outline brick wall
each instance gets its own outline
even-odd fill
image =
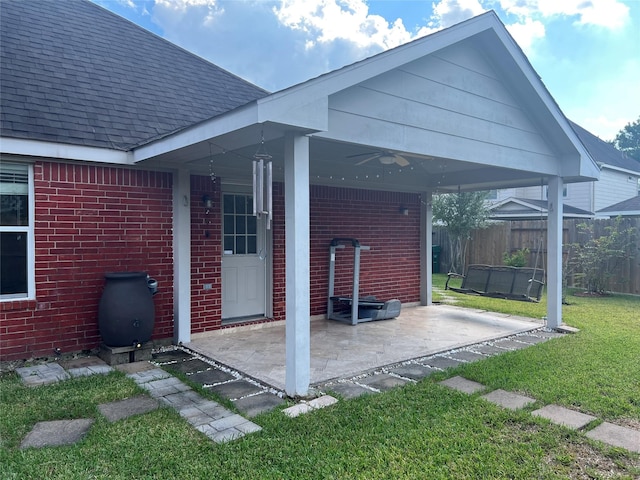
[[[360,291],[362,295],[374,295],[381,299],[399,298],[402,302],[419,302],[420,258],[420,200],[418,195],[327,187],[311,186],[311,220],[311,315],[326,314],[328,283],[328,248],[333,237],[352,237],[371,247],[371,251],[363,251],[361,260]],[[210,177],[193,177],[191,182],[192,194],[192,332],[197,333],[221,328],[221,285],[220,280],[221,258],[221,197],[220,182],[212,183]],[[272,224],[273,244],[273,320],[284,320],[286,311],[284,185],[276,182],[273,191],[274,216]],[[340,250],[337,266],[337,294],[351,294],[353,249]],[[214,203],[209,214],[205,214],[202,197],[208,194]],[[408,216],[400,214],[400,206],[408,207]],[[204,283],[212,283],[212,290],[203,290]]]
[[[221,297],[222,293],[221,274],[222,246],[221,223],[221,192],[219,179],[214,182],[209,176],[191,176],[191,183],[191,299],[191,333],[199,333],[221,328]],[[212,200],[212,208],[207,210],[202,199],[206,195]],[[211,284],[211,289],[205,290],[205,284]]]
[[[64,353],[96,348],[100,342],[97,318],[97,308],[104,284],[104,273],[115,271],[145,271],[159,281],[159,292],[154,298],[156,313],[153,340],[173,337],[172,174],[102,166],[39,162],[34,166],[36,199],[36,300],[0,302],[0,360],[51,356],[56,347]],[[311,186],[311,315],[326,314],[328,282],[328,247],[333,237],[355,238],[372,250],[361,252],[360,290],[362,295],[374,295],[381,299],[397,298],[404,302],[419,301],[420,229],[420,198],[416,195],[398,193]],[[221,183],[206,176],[191,176],[192,334],[221,328]],[[285,233],[284,186],[278,182],[274,187],[273,248],[272,257],[274,277],[273,296],[274,320],[285,319]],[[350,294],[353,262],[352,248],[338,252],[336,294]],[[205,194],[212,199],[212,208],[207,212],[203,202]],[[408,207],[409,215],[400,214],[400,206]]]
[[[362,251],[360,262],[360,295],[373,295],[382,300],[396,298],[404,302],[417,302],[420,297],[420,197],[414,194],[347,189],[333,187],[311,186],[311,195],[311,315],[326,313],[329,267],[329,246],[332,238],[355,238],[363,245],[371,247],[370,251]],[[353,276],[353,248],[348,247],[336,253],[336,295],[351,295]],[[408,215],[401,215],[400,206],[408,208]]]
[[[103,166],[41,162],[34,165],[35,197],[36,300],[0,302],[0,359],[5,360],[50,356],[57,347],[64,353],[96,348],[100,342],[97,317],[98,304],[104,284],[104,273],[116,271],[145,271],[159,281],[159,293],[153,298],[156,309],[153,339],[171,337],[173,333],[172,285],[173,281],[172,250],[172,174]]]

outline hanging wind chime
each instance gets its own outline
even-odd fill
[[[272,156],[266,151],[263,132],[261,132],[261,141],[259,146],[253,157],[253,215],[259,219],[266,215],[266,229],[270,231],[272,219],[272,164],[271,160]]]

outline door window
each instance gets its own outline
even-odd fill
[[[256,217],[253,216],[253,199],[251,195],[235,194],[224,194],[223,199],[223,246],[225,255],[240,255],[257,254],[257,238]]]

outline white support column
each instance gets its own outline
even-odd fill
[[[286,279],[286,363],[285,390],[288,396],[305,396],[308,392],[310,377],[310,263],[309,259],[310,245],[309,182],[309,137],[287,133],[285,140],[284,163],[285,191]]]
[[[184,168],[173,172],[173,251],[174,283],[173,287],[174,303],[174,343],[186,343],[190,341],[191,325],[191,222],[190,195],[190,172]]]
[[[550,328],[556,328],[562,324],[562,255],[563,233],[563,183],[562,178],[556,176],[549,179],[548,188],[548,208],[547,261],[547,326]]]
[[[421,256],[420,281],[420,300],[422,305],[432,305],[432,257],[433,237],[432,239],[433,225],[432,192],[426,192],[421,195],[421,219],[420,232],[421,236],[420,243]]]

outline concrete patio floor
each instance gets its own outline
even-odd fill
[[[351,377],[376,368],[532,330],[545,326],[541,320],[469,309],[447,305],[404,307],[398,319],[363,323],[353,326],[334,321],[320,319],[311,321],[311,358],[310,381],[312,386],[334,379]],[[285,390],[285,322],[279,322],[217,331],[196,335],[186,347],[206,357],[252,377],[279,390]]]

